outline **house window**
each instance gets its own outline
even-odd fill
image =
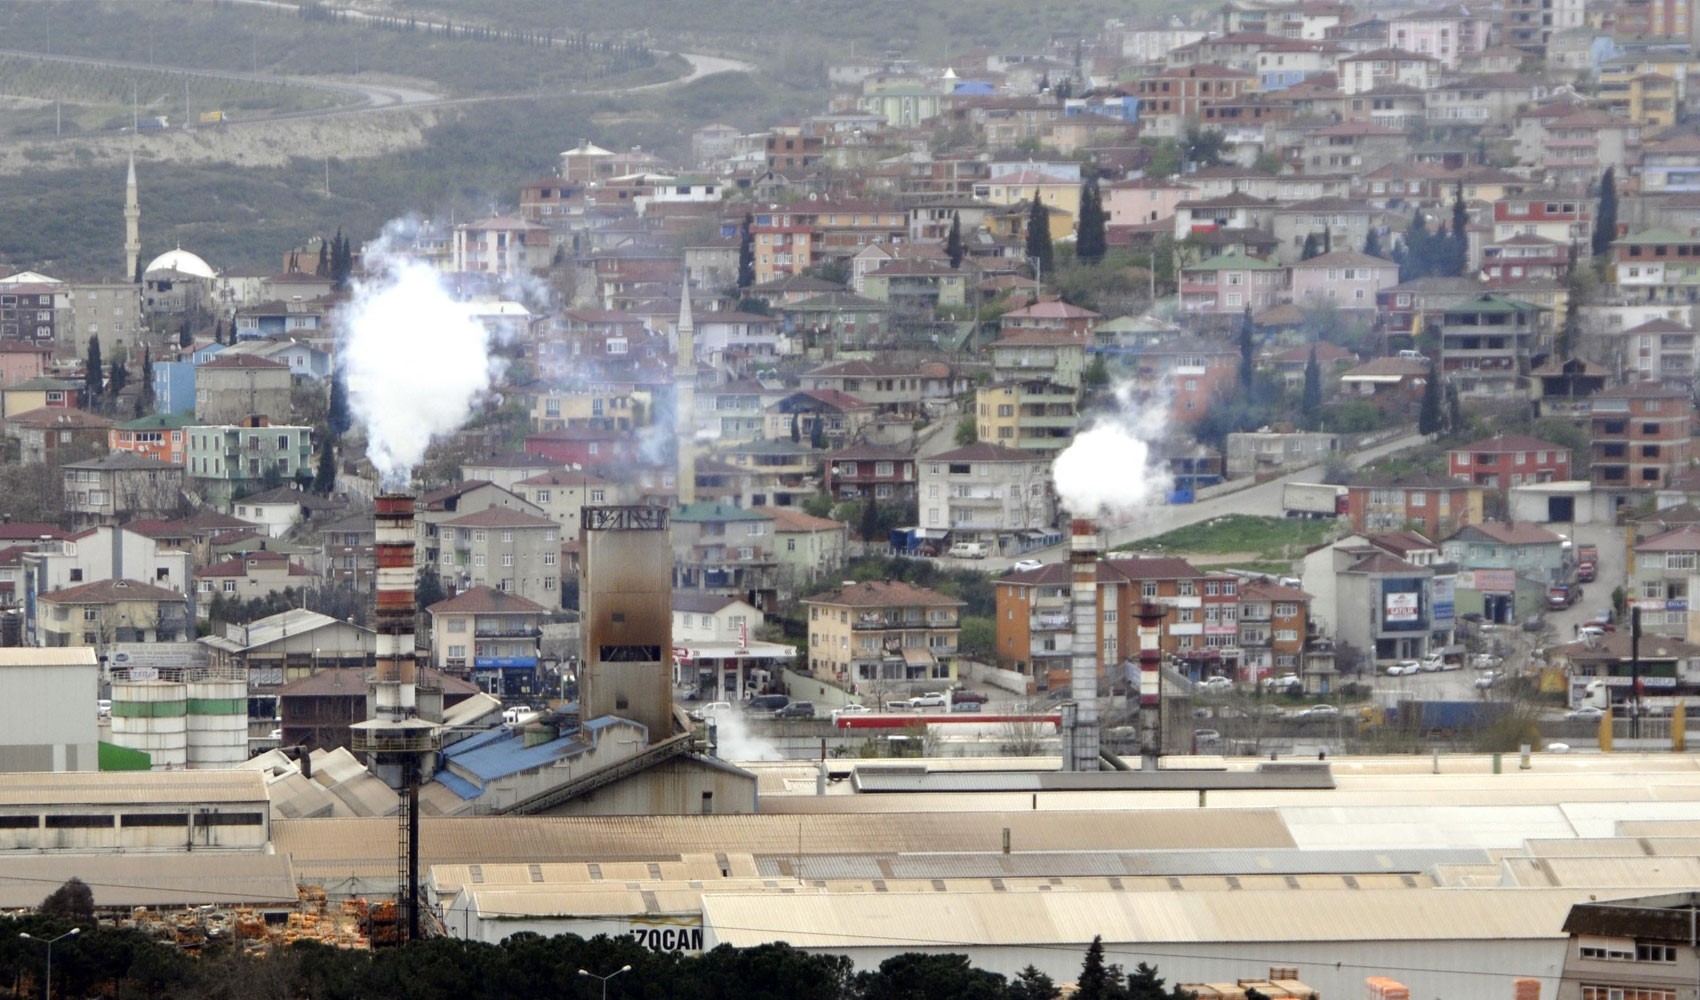
[[[549,490],[537,490],[535,496],[537,503],[549,503],[551,498],[551,494]]]

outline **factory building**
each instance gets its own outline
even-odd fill
[[[99,669],[92,646],[59,648],[0,648],[0,686],[7,694],[0,702],[0,772],[40,772],[95,771],[97,767],[98,734],[97,711]]]

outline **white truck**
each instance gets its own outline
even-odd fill
[[[1346,513],[1348,491],[1345,486],[1309,483],[1287,483],[1283,489],[1283,509],[1286,516],[1292,518],[1331,518]]]

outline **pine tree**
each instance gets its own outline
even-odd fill
[[[1315,258],[1321,252],[1317,234],[1313,232],[1306,235],[1301,250],[1301,260],[1309,260]]]
[[[1420,208],[1414,214],[1412,221],[1404,237],[1404,242],[1399,254],[1400,273],[1399,278],[1401,283],[1428,276],[1430,272],[1428,255],[1431,238],[1426,229],[1426,221]]]
[[[1443,417],[1442,411],[1443,391],[1440,373],[1436,364],[1430,363],[1418,420],[1418,431],[1424,435],[1433,435],[1441,432]]]
[[[1077,258],[1090,265],[1096,265],[1103,259],[1107,251],[1106,222],[1097,178],[1093,177],[1083,183],[1080,198],[1080,205],[1076,248]]]
[[[1142,961],[1128,977],[1127,994],[1131,1000],[1168,1000],[1168,996],[1164,988],[1165,980],[1157,975],[1158,969]]]
[[[1025,246],[1025,255],[1031,261],[1036,262],[1039,280],[1042,284],[1044,273],[1053,271],[1053,249],[1049,226],[1049,213],[1041,200],[1036,188],[1029,209]]]
[[[1618,202],[1615,181],[1615,168],[1609,166],[1602,175],[1598,205],[1595,215],[1595,225],[1591,247],[1594,258],[1602,260],[1609,254],[1611,244],[1617,237],[1618,215]]]
[[[1104,952],[1101,936],[1095,936],[1088,948],[1083,961],[1083,966],[1077,981],[1077,989],[1074,995],[1075,1000],[1105,1000],[1110,991],[1109,975],[1104,962]]]
[[[321,237],[319,247],[318,259],[315,270],[315,275],[321,277],[329,277],[331,273],[330,256],[330,243]]]
[[[964,257],[964,249],[961,231],[961,222],[959,213],[953,211],[951,227],[948,234],[946,246],[946,253],[952,270],[959,269]]]
[[[98,404],[102,394],[104,370],[99,337],[91,335],[88,342],[84,374],[83,407],[93,410]]]
[[[1374,257],[1382,257],[1382,250],[1378,232],[1372,225],[1367,233],[1363,250],[1364,254]]]
[[[755,268],[754,239],[751,229],[753,222],[753,215],[747,213],[739,231],[740,242],[739,249],[737,287],[740,292],[750,288],[755,282]]]
[[[1307,425],[1313,426],[1321,407],[1321,374],[1316,348],[1313,344],[1304,372],[1304,379],[1301,409]]]
[[[1239,370],[1239,381],[1242,388],[1249,392],[1253,384],[1255,359],[1254,355],[1253,324],[1251,308],[1249,304],[1245,307],[1239,334],[1239,347],[1241,358]]]
[[[327,434],[320,441],[317,469],[312,486],[313,492],[326,496],[334,492],[336,484],[336,466],[332,436]]]

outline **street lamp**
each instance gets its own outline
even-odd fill
[[[68,937],[76,936],[80,932],[80,928],[75,927],[70,930],[54,938],[48,939],[37,938],[26,932],[20,932],[19,937],[23,939],[39,942],[45,944],[47,950],[46,961],[45,991],[45,1000],[51,1000],[52,974],[52,950],[54,944]]]
[[[598,975],[582,968],[577,971],[580,976],[599,980],[601,984],[601,1000],[607,1000],[607,985],[609,980],[632,969],[628,964],[607,975]]]

